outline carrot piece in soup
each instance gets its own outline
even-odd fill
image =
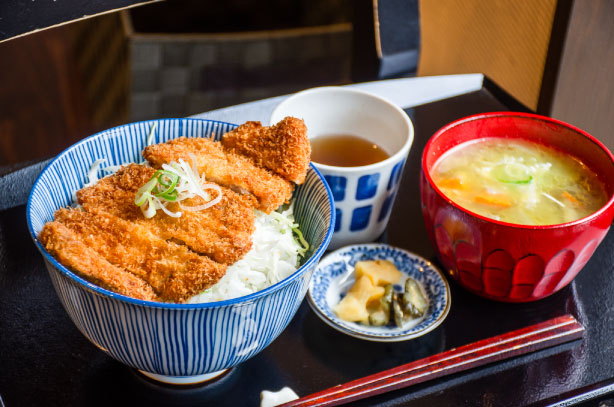
[[[505,196],[500,194],[494,194],[483,192],[483,193],[475,196],[473,200],[477,203],[490,205],[499,207],[503,208],[507,208],[511,206],[512,202]]]
[[[566,191],[563,191],[562,196],[571,202],[576,205],[581,205],[581,202],[575,197],[570,193]]]
[[[465,187],[462,182],[463,181],[459,178],[445,178],[437,182],[440,187],[444,188],[455,189],[464,189]]]

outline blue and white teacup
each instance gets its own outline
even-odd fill
[[[336,215],[334,232],[329,249],[334,249],[350,244],[370,242],[378,238],[386,228],[404,167],[414,136],[413,126],[407,114],[399,107],[385,99],[363,91],[345,87],[321,87],[300,92],[282,101],[271,116],[271,124],[276,123],[287,116],[302,118],[306,123],[310,139],[323,135],[338,134],[358,136],[380,146],[390,156],[386,159],[370,165],[351,167],[344,167],[313,163],[324,176],[333,193]]]

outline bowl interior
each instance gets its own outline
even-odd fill
[[[87,175],[93,163],[100,158],[105,160],[98,170],[98,178],[109,174],[103,168],[134,162],[143,162],[141,152],[148,142],[155,143],[164,142],[177,137],[211,137],[218,141],[225,132],[232,130],[237,125],[221,122],[196,119],[165,119],[134,123],[110,129],[89,137],[65,150],[45,168],[35,183],[29,197],[27,208],[27,220],[30,233],[40,251],[54,267],[81,284],[87,284],[84,280],[71,272],[59,263],[42,247],[37,238],[38,234],[46,222],[51,221],[56,210],[71,205],[74,200],[74,193],[88,181]],[[300,269],[285,280],[258,293],[252,294],[248,297],[258,295],[296,277],[307,264],[317,260],[325,250],[331,238],[334,220],[332,194],[319,172],[312,165],[308,171],[305,183],[296,188],[293,197],[295,217],[310,248]],[[113,293],[114,297],[118,297],[134,302],[147,302],[128,298]],[[110,291],[95,286],[95,290],[108,295]],[[226,300],[231,303],[236,301]]]
[[[521,138],[537,142],[557,149],[578,159],[596,173],[606,188],[610,201],[614,195],[614,158],[607,148],[593,137],[579,129],[567,124],[553,119],[531,114],[502,112],[477,115],[468,117],[452,123],[436,132],[428,143],[423,153],[423,170],[426,174],[429,182],[433,185],[430,173],[435,163],[445,152],[458,145],[468,141],[483,138]]]

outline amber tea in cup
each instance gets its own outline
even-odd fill
[[[329,134],[316,136],[310,140],[312,152],[310,158],[316,163],[333,166],[346,167],[353,167],[373,164],[387,159],[390,155],[382,148],[376,144],[358,136],[347,134]]]

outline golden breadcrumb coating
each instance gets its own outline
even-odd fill
[[[74,272],[80,275],[89,281],[99,286],[120,294],[143,300],[158,301],[158,296],[150,285],[140,278],[122,268],[110,263],[93,249],[85,245],[81,240],[80,236],[62,224],[56,221],[45,224],[38,237],[43,246],[62,264]]]
[[[136,164],[128,164],[114,174],[99,180],[95,185],[84,188],[77,192],[78,203],[85,208],[104,211],[125,220],[136,223],[145,228],[161,239],[183,243],[198,254],[204,254],[221,263],[230,264],[235,262],[251,249],[255,222],[254,205],[253,198],[248,195],[240,195],[222,186],[222,200],[209,208],[198,211],[192,211],[180,208],[177,203],[169,203],[168,209],[174,212],[181,211],[181,217],[171,217],[160,210],[150,219],[145,218],[140,208],[135,205],[135,197],[139,188],[149,181],[156,170],[148,166]],[[201,197],[183,201],[183,206],[193,206],[203,204]]]
[[[256,121],[249,121],[224,135],[221,141],[224,147],[229,150],[248,157],[254,161],[257,165],[268,169],[288,180],[297,184],[303,184],[309,166],[311,149],[307,134],[307,129],[303,120],[292,117],[286,117],[275,125],[267,127]]]
[[[226,267],[244,256],[251,248],[255,222],[254,208],[270,213],[291,200],[294,184],[304,182],[310,159],[310,148],[304,121],[288,117],[275,126],[264,127],[258,122],[248,122],[223,136],[222,143],[206,138],[181,138],[146,147],[142,154],[155,168],[138,164],[128,164],[115,173],[76,193],[81,208],[73,209],[64,208],[55,212],[55,220],[46,224],[38,237],[45,248],[61,263],[94,284],[133,298],[154,301],[183,302],[218,282],[226,272]],[[172,217],[160,210],[148,220],[134,202],[137,191],[151,179],[158,167],[180,159],[195,165],[197,171],[205,176],[206,180],[220,185],[222,197],[218,203],[204,210],[190,211],[184,207],[202,205],[203,201],[198,197],[166,205],[171,212],[182,211],[182,217]],[[209,190],[214,196],[219,192]]]
[[[275,210],[281,205],[289,202],[293,191],[293,184],[268,170],[257,166],[247,157],[225,150],[220,143],[207,138],[188,138],[182,137],[168,142],[149,146],[143,150],[143,157],[155,167],[159,168],[162,164],[181,159],[191,163],[193,155],[197,169],[200,174],[204,173],[206,180],[222,185],[242,194],[251,193],[258,201],[257,208],[266,213],[270,213]]]
[[[73,232],[82,243],[106,259],[109,263],[126,270],[147,282],[162,301],[182,302],[216,283],[225,274],[226,266],[216,262],[205,256],[201,256],[191,251],[185,246],[161,239],[139,224],[126,221],[103,211],[76,209],[61,209],[55,212],[55,221],[61,223]]]

